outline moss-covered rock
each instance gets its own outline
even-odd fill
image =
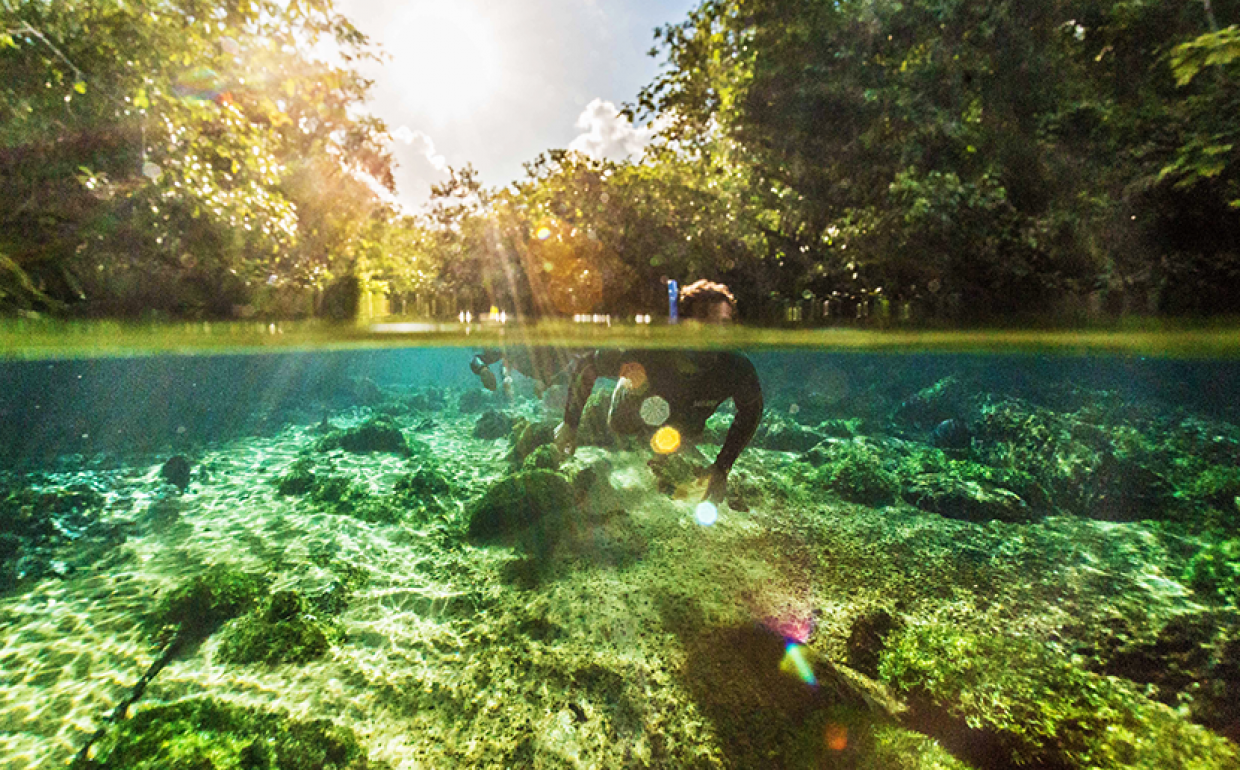
[[[214,632],[220,625],[253,609],[266,596],[269,580],[266,576],[241,571],[227,565],[214,565],[204,572],[193,576],[161,597],[145,620],[147,626],[152,632],[160,635],[177,634],[190,638],[203,638]]]
[[[271,595],[260,608],[230,622],[222,631],[218,655],[221,661],[238,664],[261,663],[302,663],[322,656],[339,635],[338,627],[325,617],[314,613],[311,604],[296,591],[280,591]]]
[[[891,503],[900,491],[900,481],[896,475],[885,468],[877,452],[867,445],[854,442],[836,442],[831,444],[823,464],[814,475],[818,484],[834,492],[846,500],[868,505],[879,505]]]
[[[487,540],[517,533],[534,525],[545,523],[547,519],[561,516],[575,508],[575,495],[572,485],[560,474],[547,470],[536,469],[517,473],[499,480],[487,490],[481,498],[470,507],[467,513],[469,538]]]
[[[95,747],[94,759],[80,758],[73,763],[73,770],[311,770],[382,770],[388,765],[369,761],[366,752],[352,732],[327,720],[297,721],[280,712],[268,712],[228,704],[209,698],[195,698],[143,709],[129,719],[114,723]]]
[[[523,470],[532,470],[539,469],[555,471],[559,469],[563,461],[563,456],[554,445],[544,444],[533,450],[524,460],[522,464]]]
[[[473,436],[478,439],[491,440],[506,437],[512,430],[515,421],[513,417],[504,413],[496,411],[487,411],[478,418],[473,429]]]
[[[511,434],[512,447],[510,459],[514,466],[521,466],[529,456],[541,447],[553,444],[556,422],[530,422],[523,420],[518,420],[513,426]]]
[[[389,452],[407,456],[411,454],[411,449],[399,428],[386,417],[375,417],[367,420],[356,426],[346,429],[333,431],[320,439],[315,447],[321,452],[339,449],[353,453]]]
[[[980,765],[1112,768],[1145,767],[1235,767],[1240,761],[1235,745],[1184,719],[1169,708],[1144,698],[1131,684],[1079,669],[1061,654],[1027,638],[994,633],[971,633],[954,624],[911,625],[888,641],[879,666],[880,676],[910,700],[914,721]]]

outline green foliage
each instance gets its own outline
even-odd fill
[[[1191,41],[1176,46],[1171,53],[1170,62],[1178,86],[1186,86],[1205,69],[1211,67],[1225,67],[1240,58],[1240,27],[1233,25],[1220,31],[1206,33]]]
[[[274,303],[280,293],[317,285],[333,274],[347,273],[371,217],[384,214],[376,195],[356,176],[363,173],[392,188],[383,123],[357,112],[370,85],[347,64],[372,56],[367,39],[336,13],[331,0],[312,0],[292,5],[274,2],[229,2],[207,12],[195,2],[89,0],[75,3],[23,3],[0,11],[0,171],[8,181],[0,199],[0,310],[55,310],[73,303],[95,312],[227,316],[261,296]],[[301,53],[330,38],[340,47],[346,66],[334,67]]]
[[[162,636],[170,631],[183,638],[202,638],[211,634],[222,624],[249,611],[266,595],[269,579],[265,576],[242,572],[226,565],[216,564],[203,573],[195,575],[160,598],[145,620],[149,630]]]
[[[991,632],[972,633],[952,624],[912,625],[889,641],[879,665],[880,677],[914,700],[916,709],[943,713],[995,738],[1002,759],[1015,765],[1034,764],[1096,768],[1179,766],[1216,767],[1233,765],[1238,759],[1235,747],[1224,739],[1181,718],[1165,706],[1150,701],[1135,692],[1131,685],[1079,669],[1061,654],[1030,639]]]
[[[281,591],[272,594],[262,607],[229,623],[221,633],[219,656],[222,662],[241,664],[258,663],[274,664],[283,663],[302,663],[322,656],[340,634],[339,630],[329,619],[316,616],[314,609],[302,595],[294,591]]]
[[[97,746],[96,759],[79,758],[71,766],[76,770],[140,770],[249,768],[267,770],[307,770],[314,767],[324,770],[380,770],[384,765],[368,761],[365,750],[352,732],[325,719],[297,721],[280,712],[266,712],[205,698],[194,698],[140,710],[132,718],[114,723]]]

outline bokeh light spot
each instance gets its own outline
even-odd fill
[[[709,526],[715,523],[718,518],[718,511],[716,506],[709,501],[703,501],[696,507],[694,516],[697,523],[703,526]]]
[[[833,751],[842,751],[847,748],[848,742],[847,726],[833,723],[828,723],[825,728],[825,742],[827,747]]]
[[[642,420],[649,426],[658,426],[664,424],[670,415],[670,407],[667,401],[660,396],[654,395],[645,399],[641,404],[639,412]]]
[[[154,181],[158,180],[162,173],[161,167],[157,164],[150,161],[145,161],[142,166],[142,175],[151,180]]]
[[[620,367],[619,376],[629,381],[635,390],[641,390],[645,385],[647,381],[647,376],[644,368],[640,363],[634,362],[627,362]]]
[[[551,237],[552,233],[551,229],[545,225],[537,229],[535,236],[539,241],[546,241]]]
[[[681,440],[679,432],[674,428],[670,426],[664,426],[655,432],[651,440],[651,447],[656,453],[663,454],[670,454],[674,452],[679,448]]]

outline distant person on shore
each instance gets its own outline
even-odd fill
[[[737,410],[718,455],[707,471],[707,488],[703,499],[717,505],[725,499],[729,471],[756,432],[763,410],[763,395],[755,368],[749,359],[740,353],[684,350],[625,350],[603,349],[577,356],[569,373],[569,392],[562,423],[555,430],[556,446],[569,455],[575,451],[577,428],[597,377],[618,378],[608,414],[608,426],[617,434],[646,436],[656,452],[665,454],[695,445],[701,438],[707,420],[727,399],[732,399]],[[684,287],[678,296],[682,317],[707,323],[730,322],[735,312],[735,298],[725,285],[702,280]]]

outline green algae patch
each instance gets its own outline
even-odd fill
[[[159,599],[146,621],[152,632],[162,635],[172,631],[178,635],[189,638],[205,638],[227,621],[244,614],[254,608],[266,594],[269,582],[266,576],[242,572],[224,565],[215,565],[206,571],[190,578]]]
[[[322,614],[316,614],[314,605],[298,593],[291,590],[273,593],[260,611],[255,611],[233,621],[222,631],[218,656],[222,662],[239,664],[262,663],[270,664],[289,663],[302,663],[321,657],[341,634],[336,624]]]
[[[375,495],[370,490],[344,475],[337,474],[329,462],[322,469],[311,457],[301,457],[291,464],[285,474],[274,481],[278,493],[289,496],[301,496],[337,515],[346,515],[361,520],[378,524],[391,524],[401,520],[405,501],[398,495],[389,496]]]
[[[888,642],[879,667],[879,676],[907,698],[912,709],[911,723],[979,765],[1101,768],[1154,767],[1240,767],[1236,747],[1227,740],[1182,718],[1175,712],[1140,695],[1132,684],[1082,670],[1054,651],[1030,639],[992,633],[974,634],[946,624],[911,625]]]
[[[818,471],[818,481],[821,486],[834,492],[846,500],[867,505],[882,505],[892,502],[900,492],[900,480],[894,473],[884,468],[879,454],[866,446],[850,442],[840,442],[831,456]]]
[[[79,758],[70,766],[74,770],[167,770],[172,767],[199,770],[310,770],[387,770],[388,764],[368,761],[366,752],[352,732],[325,719],[298,722],[283,714],[236,706],[207,698],[195,698],[141,710],[133,717],[113,725],[96,745],[93,758]]]

